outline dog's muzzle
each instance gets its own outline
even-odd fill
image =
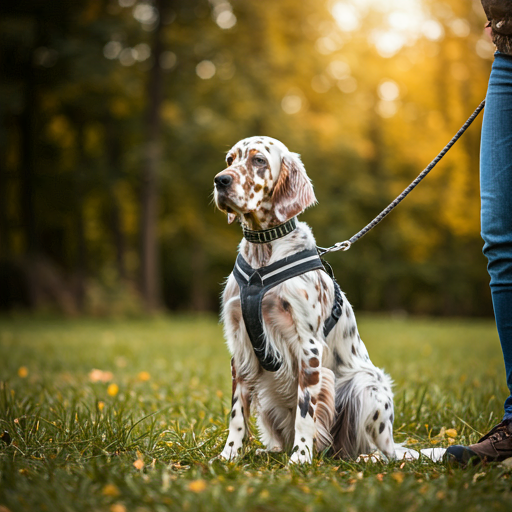
[[[224,190],[229,187],[232,183],[233,182],[233,178],[231,175],[227,174],[220,174],[215,177],[214,181],[215,185],[218,190]]]

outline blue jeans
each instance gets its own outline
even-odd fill
[[[483,251],[488,260],[488,271],[491,279],[490,284],[496,322],[503,353],[508,387],[511,395],[505,401],[505,419],[512,419],[512,56],[496,53],[489,81],[481,137],[480,168],[481,210],[481,227],[484,244]]]

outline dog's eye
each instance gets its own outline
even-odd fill
[[[253,160],[253,162],[257,165],[266,165],[267,163],[265,159],[261,157],[256,156]]]
[[[230,156],[228,156],[226,160],[229,167],[230,166],[231,166],[233,162],[233,158]]]

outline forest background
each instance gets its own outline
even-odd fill
[[[20,0],[0,4],[0,310],[36,309],[99,315],[136,315],[145,310],[217,311],[222,283],[232,268],[242,230],[214,208],[212,201],[213,176],[224,168],[225,152],[241,138],[259,134],[275,137],[300,154],[313,181],[319,203],[300,217],[311,225],[319,245],[327,246],[350,237],[386,206],[439,152],[484,97],[495,48],[483,33],[485,18],[479,0],[320,0]],[[357,310],[436,315],[483,316],[493,314],[479,230],[478,158],[481,117],[413,194],[387,219],[348,252],[328,257],[340,284]]]

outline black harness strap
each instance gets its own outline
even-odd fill
[[[262,309],[262,300],[267,291],[277,285],[291,278],[313,270],[325,270],[316,248],[302,251],[282,259],[268,266],[257,269],[253,269],[239,253],[233,272],[240,289],[240,295],[242,314],[247,331],[255,353],[261,365],[265,370],[273,372],[278,371],[282,364],[282,357],[279,353],[271,354],[266,349],[266,340],[263,328]],[[324,329],[325,337],[335,325],[341,313],[341,306],[338,302],[338,295],[341,300],[341,291],[334,280],[336,298],[330,318],[325,322]]]

